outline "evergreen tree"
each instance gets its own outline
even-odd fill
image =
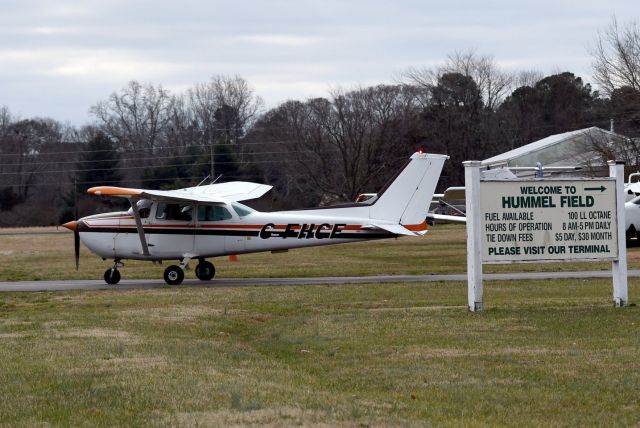
[[[79,193],[84,193],[88,188],[100,185],[109,185],[118,186],[123,176],[119,171],[119,155],[116,150],[113,141],[103,133],[98,133],[93,139],[88,142],[77,165],[77,171],[76,175],[77,189]]]
[[[96,211],[113,210],[114,202],[110,200],[102,200],[102,208],[95,209],[96,199],[87,197],[86,190],[95,186],[105,185],[118,186],[122,176],[119,170],[119,156],[111,139],[103,133],[99,133],[89,141],[84,149],[76,166],[76,172],[74,178],[74,185],[68,193],[63,197],[64,207],[60,215],[60,222],[63,223],[74,219],[76,215],[83,216]]]

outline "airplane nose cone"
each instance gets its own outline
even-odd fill
[[[70,230],[75,232],[77,230],[78,222],[76,221],[71,221],[61,225],[64,227]]]

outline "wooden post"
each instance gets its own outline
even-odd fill
[[[474,312],[483,310],[482,245],[481,247],[480,209],[480,161],[465,161],[463,164],[465,168],[465,189],[466,211],[467,253],[468,300],[468,310]]]
[[[608,161],[610,176],[615,178],[616,209],[617,213],[618,255],[618,259],[612,262],[613,294],[613,302],[616,307],[626,306],[628,302],[627,260],[626,243],[625,216],[624,175],[624,162]]]

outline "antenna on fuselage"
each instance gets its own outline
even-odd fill
[[[214,184],[221,178],[223,174],[220,174],[217,178],[213,180],[210,184]]]
[[[204,183],[210,176],[211,175],[207,175],[202,181],[198,183],[196,187],[198,187]]]

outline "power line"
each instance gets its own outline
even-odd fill
[[[115,149],[117,153],[138,152],[142,152],[152,150],[177,149],[186,149],[195,147],[200,148],[209,148],[211,144],[205,143],[195,143],[193,144],[182,144],[124,149]],[[591,118],[588,121],[576,122],[565,124],[569,128],[579,126],[592,125],[596,122],[601,121],[607,121],[613,117],[617,123],[623,123],[637,121],[637,118],[622,119],[623,116],[615,117],[615,115],[604,115]],[[58,155],[67,155],[85,153],[97,153],[114,151],[114,149],[86,150],[80,150],[70,151],[54,151],[41,153],[41,155],[53,156]],[[241,147],[246,146],[272,144],[295,144],[298,140],[274,140],[276,141],[243,142],[240,144],[230,146],[234,147],[239,146]],[[510,131],[535,130],[550,129],[556,126],[556,124],[546,124],[528,128],[522,127],[517,127],[503,128],[502,131]],[[51,143],[60,145],[69,144],[88,144],[88,141],[58,141]],[[258,129],[273,130],[288,129],[284,127],[278,127],[266,128],[253,128],[253,130]],[[0,156],[24,156],[24,153],[5,153]],[[214,144],[214,146],[220,146],[226,143]],[[499,140],[490,140],[494,142]]]
[[[144,160],[163,160],[170,159],[187,158],[210,157],[209,153],[202,152],[198,154],[171,155],[165,156],[155,156],[113,159],[114,162],[143,161]],[[47,165],[54,164],[58,165],[65,164],[85,164],[105,162],[104,158],[94,160],[84,160],[62,161],[55,161],[29,162],[28,165]],[[290,154],[291,150],[287,151],[246,152],[245,155],[261,155]],[[2,163],[0,166],[14,166],[24,164],[22,163]],[[226,156],[226,153],[214,153],[214,159]],[[301,150],[297,149],[295,153],[308,152],[313,152],[310,150]],[[324,150],[330,152],[335,150]],[[219,164],[224,162],[215,162]],[[49,154],[44,154],[45,156]]]
[[[141,152],[168,149],[208,148],[212,145],[205,143],[196,144],[182,144],[134,148],[128,148],[124,149],[120,148],[111,149],[89,150],[59,151],[55,151],[39,153],[38,154],[51,156],[58,155],[64,155],[90,153],[112,152],[113,151],[120,153],[127,152]],[[232,147],[240,147],[256,145],[273,144],[292,144],[297,142],[297,140],[276,140],[274,141],[244,142],[240,145],[225,143],[217,143],[213,146],[222,146],[226,145]],[[74,142],[68,141],[56,141],[48,143],[61,145],[70,144],[80,145],[78,144],[88,144],[90,141],[78,141]],[[7,153],[0,155],[4,156],[24,156],[24,153]]]

